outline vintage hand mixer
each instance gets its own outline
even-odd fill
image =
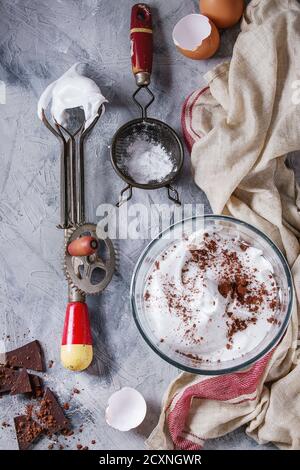
[[[86,369],[91,363],[93,356],[93,350],[88,309],[86,303],[86,296],[97,294],[103,291],[112,278],[115,266],[115,254],[113,245],[110,239],[100,239],[96,232],[96,225],[86,222],[85,217],[84,151],[84,141],[94,127],[102,113],[100,108],[98,115],[90,125],[85,129],[85,121],[74,133],[54,120],[54,126],[52,126],[42,109],[42,119],[45,125],[61,142],[62,148],[60,175],[60,202],[61,220],[58,228],[64,230],[64,269],[68,283],[68,300],[61,347],[61,360],[64,367],[76,371]]]

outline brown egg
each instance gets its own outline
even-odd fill
[[[205,16],[198,14],[191,14],[182,18],[175,26],[173,30],[173,41],[179,51],[185,56],[195,60],[203,59],[207,59],[215,54],[215,53],[219,47],[220,42],[220,38],[218,30],[212,21]]]
[[[240,19],[242,15],[244,8],[244,0],[200,0],[200,10],[203,15],[205,15],[213,21],[218,28],[227,28],[232,26],[237,23]]]

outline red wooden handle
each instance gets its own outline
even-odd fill
[[[152,70],[153,50],[152,18],[151,10],[149,6],[145,4],[140,3],[133,6],[131,16],[131,30],[130,34],[131,44],[131,50],[132,68],[134,75],[141,73],[145,73],[150,75]]]
[[[62,345],[71,344],[92,344],[92,339],[90,327],[88,308],[86,303],[80,302],[70,302],[67,306],[64,327],[62,341]]]
[[[63,366],[71,370],[78,371],[86,369],[90,364],[93,357],[92,338],[89,319],[88,306],[83,302],[70,302],[67,306],[61,348],[61,359]]]

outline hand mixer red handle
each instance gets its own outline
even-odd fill
[[[90,326],[88,308],[85,302],[69,302],[67,306],[63,333],[61,349],[61,359],[62,365],[68,369],[75,371],[80,371],[86,369],[91,363],[93,356],[92,336]]]
[[[131,50],[132,70],[135,76],[137,85],[140,86],[145,86],[149,85],[152,68],[153,52],[152,16],[150,6],[140,3],[133,6],[131,16],[131,29],[130,33],[131,45]]]

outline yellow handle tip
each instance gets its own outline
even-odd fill
[[[71,344],[67,345],[61,345],[61,362],[63,366],[67,369],[74,371],[80,371],[84,370],[91,364],[93,357],[93,349],[92,345]]]

